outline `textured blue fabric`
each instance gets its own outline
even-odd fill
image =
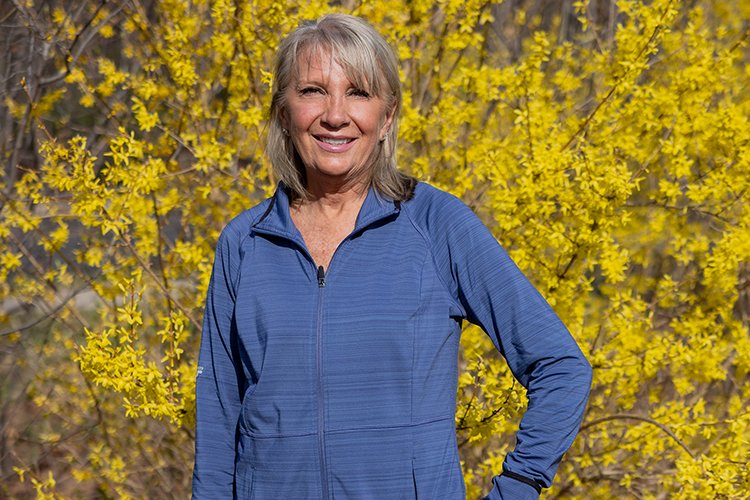
[[[511,478],[502,475],[493,477],[493,488],[488,495],[481,500],[536,500],[540,496],[536,489],[529,485]]]
[[[464,499],[465,491],[455,436],[458,346],[462,319],[480,325],[507,360],[516,378],[528,388],[529,406],[521,422],[515,450],[506,456],[504,468],[549,486],[561,457],[573,441],[581,420],[591,381],[591,367],[562,323],[473,212],[456,197],[420,182],[412,199],[398,204],[369,191],[358,216],[355,229],[339,246],[322,278],[290,216],[288,194],[281,184],[275,195],[232,220],[220,235],[207,298],[196,388],[197,406],[196,454],[193,481],[193,498],[293,499]],[[492,498],[514,498],[512,487],[534,492],[532,487],[513,479],[507,497],[502,491],[505,477],[493,482]]]

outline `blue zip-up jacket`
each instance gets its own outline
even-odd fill
[[[193,497],[200,499],[449,499],[465,499],[465,488],[457,448],[455,425],[459,341],[462,320],[467,319],[484,329],[528,392],[529,404],[518,431],[516,449],[506,456],[503,475],[495,477],[488,500],[538,498],[538,487],[550,485],[558,463],[577,433],[590,387],[591,369],[569,332],[475,214],[456,197],[420,182],[411,199],[398,204],[370,190],[360,210],[354,231],[339,245],[325,273],[315,265],[290,217],[288,192],[281,183],[274,196],[231,220],[220,236],[207,297],[197,380],[197,423]]]

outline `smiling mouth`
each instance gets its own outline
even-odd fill
[[[314,136],[318,141],[335,146],[339,146],[347,144],[355,140],[352,138],[334,138],[318,136]]]

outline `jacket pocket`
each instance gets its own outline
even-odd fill
[[[417,482],[416,471],[414,462],[413,458],[411,464],[412,473],[413,491],[415,500],[420,500],[420,498],[418,494]]]
[[[414,498],[418,500],[466,500],[465,484],[461,473],[460,464],[456,468],[455,464],[448,463],[438,464],[423,468],[417,467],[413,460],[412,465],[412,473],[414,488]]]
[[[235,476],[236,494],[235,496],[237,500],[253,500],[253,491],[255,475],[255,471],[253,467],[247,464],[239,462],[236,468]]]

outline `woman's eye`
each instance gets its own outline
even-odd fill
[[[301,89],[300,88],[299,93],[302,95],[309,95],[313,94],[322,93],[322,89],[315,87],[305,87]]]
[[[369,98],[370,94],[366,91],[362,89],[351,89],[350,94],[358,97]]]

